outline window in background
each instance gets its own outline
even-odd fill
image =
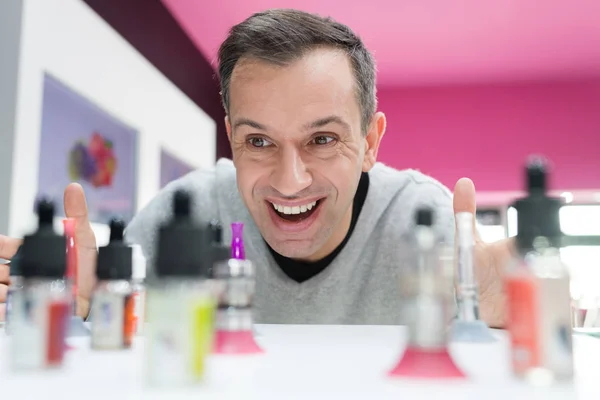
[[[561,208],[559,213],[561,228],[562,232],[567,235],[588,235],[595,236],[600,235],[600,205],[566,205]]]
[[[578,322],[577,327],[589,323],[589,328],[599,327],[600,323],[600,314],[598,310],[600,306],[600,246],[572,246],[561,249],[561,258],[568,267],[571,279],[571,295],[574,302],[574,307],[578,316],[584,315],[594,315],[598,314],[598,318],[586,318],[582,317],[582,321]],[[593,236],[600,235],[600,205],[564,205],[559,212],[559,220],[563,234],[582,236]],[[518,230],[516,209],[510,207],[507,211],[507,227],[509,236],[515,236]]]
[[[506,230],[502,216],[501,208],[491,208],[489,209],[478,209],[476,213],[476,219],[478,223],[478,230],[481,238],[484,242],[489,243],[497,241],[506,238]]]

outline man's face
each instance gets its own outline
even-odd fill
[[[263,237],[274,250],[285,256],[298,259],[315,260],[326,256],[342,241],[348,230],[351,217],[351,206],[362,170],[368,170],[372,165],[373,157],[364,158],[370,144],[361,133],[361,115],[356,93],[355,81],[349,59],[341,52],[329,49],[318,49],[287,66],[281,67],[255,60],[241,60],[234,69],[230,87],[230,108],[227,124],[237,176],[238,189]]]

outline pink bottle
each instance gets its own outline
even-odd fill
[[[243,223],[232,223],[231,259],[217,262],[214,268],[213,276],[218,285],[218,308],[216,318],[216,329],[214,347],[214,352],[218,354],[254,354],[264,352],[256,343],[253,332],[252,305],[255,285],[254,276],[254,267],[251,261],[245,259],[245,254],[243,240]]]
[[[78,292],[79,261],[78,256],[78,249],[75,235],[76,221],[74,218],[66,218],[63,220],[64,234],[66,241],[66,256],[67,266],[65,276],[65,282],[71,291],[70,314],[70,318],[68,319],[67,336],[89,336],[90,332],[84,323],[83,318],[76,316],[76,304]],[[68,344],[66,349],[73,349]]]
[[[77,246],[75,240],[75,236],[76,220],[72,218],[67,218],[63,220],[64,229],[64,233],[67,243],[66,253],[67,257],[67,262],[66,279],[69,283],[71,285],[73,298],[75,300],[78,293],[78,289],[77,285],[78,281],[78,261]]]
[[[431,379],[465,378],[463,372],[458,368],[448,351],[447,325],[450,321],[453,304],[452,280],[453,276],[453,249],[438,244],[432,227],[433,223],[433,211],[427,208],[418,210],[416,218],[416,227],[410,262],[401,266],[401,294],[403,298],[403,319],[408,331],[407,347],[396,366],[388,373],[392,377]]]

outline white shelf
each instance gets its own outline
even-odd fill
[[[468,374],[469,379],[463,382],[402,381],[390,379],[385,375],[398,359],[403,346],[404,331],[401,327],[371,326],[297,326],[257,325],[257,339],[267,352],[260,356],[211,357],[205,383],[193,388],[154,391],[144,388],[141,378],[143,362],[143,338],[138,339],[132,350],[117,352],[99,352],[90,350],[86,339],[73,339],[71,344],[77,348],[70,351],[65,367],[60,370],[32,374],[16,375],[6,370],[8,338],[0,334],[1,353],[0,384],[2,396],[7,398],[42,399],[55,396],[61,400],[124,399],[212,399],[273,400],[305,398],[311,399],[439,399],[501,399],[506,400],[529,399],[562,399],[597,400],[600,396],[600,384],[598,379],[600,368],[600,340],[585,336],[574,336],[576,375],[575,383],[545,388],[532,388],[511,377],[508,361],[508,345],[504,331],[494,331],[500,340],[492,344],[452,344],[451,351],[457,363]]]

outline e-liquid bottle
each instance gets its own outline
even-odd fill
[[[21,263],[22,255],[22,246],[19,247],[15,255],[11,258],[9,268],[10,266],[10,283],[7,290],[6,303],[5,323],[4,327],[7,334],[11,335],[11,324],[12,304],[12,298],[15,293],[23,288],[23,280]]]
[[[211,292],[209,283],[204,274],[209,260],[205,259],[206,230],[195,223],[190,216],[191,200],[186,191],[176,191],[173,198],[173,217],[170,222],[160,228],[153,275],[147,280],[147,310],[146,345],[145,380],[149,386],[185,386],[202,381],[205,371],[205,362],[212,340],[213,325],[215,302]]]
[[[573,360],[572,345],[570,279],[567,268],[561,260],[559,251],[562,237],[559,220],[559,210],[562,204],[559,199],[551,198],[546,195],[547,165],[545,159],[536,157],[530,160],[527,167],[527,178],[528,196],[515,202],[514,206],[518,215],[518,230],[516,241],[519,256],[515,258],[507,268],[505,283],[507,298],[508,331],[511,343],[511,360],[514,374],[536,384],[550,383],[556,380],[570,380],[573,375]]]
[[[448,350],[447,324],[450,320],[453,306],[452,286],[454,263],[454,249],[438,241],[433,227],[434,215],[432,208],[422,207],[415,213],[415,228],[413,237],[407,239],[411,246],[407,263],[400,266],[400,292],[403,299],[402,319],[408,330],[408,344],[398,363],[388,374],[393,377],[410,377],[436,379],[463,378],[464,374],[454,362]]]
[[[146,271],[147,266],[145,257],[141,246],[137,244],[131,245],[133,258],[132,293],[134,301],[134,311],[135,331],[136,335],[143,335],[146,318],[146,289],[145,285]]]
[[[36,232],[25,237],[22,246],[21,263],[23,282],[22,289],[14,292],[11,299],[11,329],[12,333],[11,360],[13,370],[38,369],[61,366],[64,358],[67,323],[70,314],[71,294],[65,282],[66,264],[66,242],[64,236],[59,235],[53,230],[54,207],[52,202],[42,199],[37,205],[39,226]]]
[[[132,249],[124,243],[123,238],[125,223],[117,218],[110,221],[110,239],[107,245],[99,249],[96,274],[98,282],[94,291],[92,303],[92,322],[91,345],[94,350],[117,350],[131,347],[135,331],[134,308],[134,299],[132,295],[132,287],[130,282],[132,274]]]
[[[460,212],[455,215],[457,228],[457,241],[456,277],[458,314],[452,325],[451,334],[451,340],[459,342],[473,342],[477,343],[492,342],[496,340],[491,333],[486,323],[480,319],[479,310],[479,286],[475,274],[475,265],[474,248],[475,244],[474,231],[474,227],[475,223],[473,214],[469,212]]]
[[[254,339],[252,314],[253,310],[253,300],[255,288],[255,279],[253,263],[245,258],[242,223],[232,223],[232,235],[231,258],[223,259],[222,251],[214,267],[213,276],[217,287],[218,307],[216,318],[216,326],[214,352],[218,354],[250,354],[263,352]],[[223,246],[214,246],[218,248]]]

